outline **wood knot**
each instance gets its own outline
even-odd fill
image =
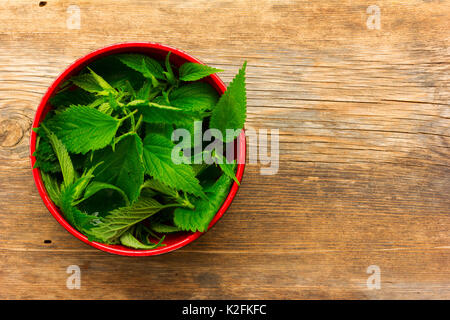
[[[17,121],[13,119],[7,119],[9,120],[4,120],[0,122],[0,147],[13,147],[17,145],[22,139],[24,135],[23,129]]]
[[[47,3],[47,1],[40,1],[39,3],[39,7],[44,7]]]

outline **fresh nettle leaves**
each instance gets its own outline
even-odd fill
[[[218,102],[213,109],[210,122],[210,128],[219,129],[222,133],[226,142],[229,142],[227,136],[227,130],[237,130],[242,129],[246,118],[246,95],[245,80],[246,62],[243,66],[239,71],[239,72],[232,81],[225,92],[220,98]]]
[[[214,68],[204,65],[196,63],[184,63],[180,68],[179,72],[180,76],[180,80],[187,81],[194,81],[198,80],[215,73],[223,71],[224,70]]]
[[[109,145],[115,136],[119,126],[123,121],[123,119],[116,119],[111,116],[100,111],[102,106],[99,106],[99,110],[88,106],[71,106],[71,107],[57,114],[49,121],[48,126],[57,137],[59,137],[69,152],[86,154],[88,151],[101,149]]]
[[[224,155],[209,151],[203,151],[214,161],[192,164],[176,162],[172,159],[175,145],[171,138],[175,129],[182,129],[192,134],[203,134],[203,130],[210,128],[218,129],[223,135],[223,142],[227,143],[235,138],[226,136],[227,129],[238,130],[243,128],[246,116],[245,63],[222,96],[207,82],[201,80],[221,70],[201,64],[188,62],[181,65],[174,65],[175,58],[169,54],[162,60],[157,60],[142,54],[130,53],[109,56],[96,61],[68,80],[49,101],[53,107],[39,127],[34,129],[37,134],[35,157],[35,167],[39,168],[49,197],[60,208],[68,222],[91,240],[109,244],[120,244],[127,247],[146,250],[164,246],[163,240],[166,235],[181,231],[204,232],[223,203],[232,183],[239,183],[236,177],[236,161],[229,162]],[[202,141],[187,144],[192,148],[202,147]]]
[[[175,146],[172,141],[159,134],[155,134],[149,133],[144,140],[144,166],[147,174],[160,182],[177,190],[180,190],[201,197],[205,197],[199,182],[195,176],[193,169],[188,164],[175,164],[172,159],[171,154]]]

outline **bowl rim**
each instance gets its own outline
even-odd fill
[[[121,245],[109,245],[97,242],[92,242],[88,240],[86,236],[73,227],[67,222],[58,208],[50,198],[45,188],[41,177],[39,168],[33,168],[36,160],[33,154],[35,150],[37,135],[32,129],[39,126],[41,118],[50,98],[64,81],[75,71],[79,68],[91,62],[104,55],[110,54],[114,54],[114,51],[123,51],[137,49],[152,49],[161,50],[167,52],[171,51],[172,55],[176,55],[187,61],[204,64],[203,62],[179,49],[153,42],[125,42],[107,46],[93,51],[82,57],[76,60],[63,71],[51,85],[47,90],[40,103],[36,111],[31,128],[30,141],[30,158],[33,178],[39,193],[45,205],[52,215],[67,231],[80,240],[100,250],[113,254],[128,256],[151,256],[171,252],[187,245],[197,239],[211,228],[221,218],[232,202],[239,188],[237,183],[233,182],[229,192],[222,205],[217,212],[205,232],[192,232],[186,233],[186,236],[172,244],[154,249],[146,250],[141,250],[129,248]],[[238,181],[241,182],[244,172],[246,155],[246,143],[244,130],[242,130],[240,135],[237,139],[237,146],[239,150],[239,156],[236,176]],[[225,92],[226,87],[222,80],[215,73],[209,76],[214,84],[217,91],[221,95]]]

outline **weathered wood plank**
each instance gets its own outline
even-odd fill
[[[67,8],[72,2],[50,0],[41,8],[36,1],[1,1],[0,13],[0,298],[397,298],[450,298],[449,267],[450,190],[449,25],[450,5],[444,1],[383,1],[378,3],[381,10],[381,30],[367,30],[367,3],[362,1],[174,1],[77,1],[81,11],[81,30],[66,29]],[[29,129],[38,103],[52,81],[75,59],[97,48],[122,41],[154,41],[178,47],[225,71],[221,76],[228,83],[244,60],[248,60],[248,129],[280,129],[280,167],[276,176],[261,176],[260,165],[248,165],[240,191],[226,215],[213,229],[197,241],[177,252],[157,257],[138,259],[113,256],[98,251],[78,241],[57,224],[43,205],[32,180],[28,156]],[[82,272],[81,290],[68,290],[65,285],[67,265],[80,265]],[[382,273],[382,290],[368,290],[366,268],[372,264],[380,266]]]
[[[331,254],[327,252],[304,252],[298,251],[274,256],[255,252],[246,254],[229,251],[193,251],[187,248],[176,254],[140,259],[112,256],[108,254],[92,252],[31,251],[13,252],[7,251],[0,254],[0,273],[8,275],[3,277],[0,298],[36,298],[36,292],[40,292],[39,298],[104,299],[173,299],[205,299],[242,298],[255,299],[259,298],[288,299],[300,298],[315,299],[333,298],[338,299],[392,299],[405,297],[414,298],[449,298],[447,274],[440,267],[449,259],[448,250],[440,249],[424,251],[335,251]],[[378,290],[368,290],[366,286],[366,266],[374,263],[383,265],[382,274],[382,288]],[[66,288],[67,267],[73,263],[81,267],[81,288],[77,290],[70,290]],[[412,266],[410,261],[416,261]]]

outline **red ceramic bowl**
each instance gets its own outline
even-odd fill
[[[154,43],[123,43],[110,46],[95,51],[77,60],[64,71],[48,89],[37,109],[32,128],[38,127],[40,123],[45,117],[46,113],[53,107],[49,104],[49,100],[58,90],[59,86],[72,76],[77,74],[85,67],[97,59],[113,54],[124,53],[140,53],[145,54],[153,58],[163,60],[168,52],[171,51],[171,60],[172,64],[178,67],[187,62],[192,62],[201,63],[199,60],[177,49]],[[107,252],[121,255],[132,256],[145,256],[156,255],[169,252],[175,250],[188,244],[200,237],[204,233],[198,232],[194,233],[188,232],[182,232],[168,235],[163,243],[167,245],[153,250],[138,250],[119,245],[108,245],[96,242],[92,242],[88,241],[87,237],[78,231],[67,222],[57,206],[52,202],[45,188],[38,167],[32,170],[34,179],[40,195],[49,211],[60,224],[73,235],[82,241],[94,247]],[[240,159],[238,159],[237,178],[240,182],[244,173],[246,151],[245,136],[243,131],[236,141]],[[234,182],[227,197],[208,227],[210,228],[222,217],[234,198],[239,187],[236,182]],[[213,74],[205,80],[215,88],[220,95],[225,92],[226,87],[217,75]],[[36,133],[31,130],[30,149],[31,165],[34,166],[35,158],[31,155],[34,153],[36,145]]]

